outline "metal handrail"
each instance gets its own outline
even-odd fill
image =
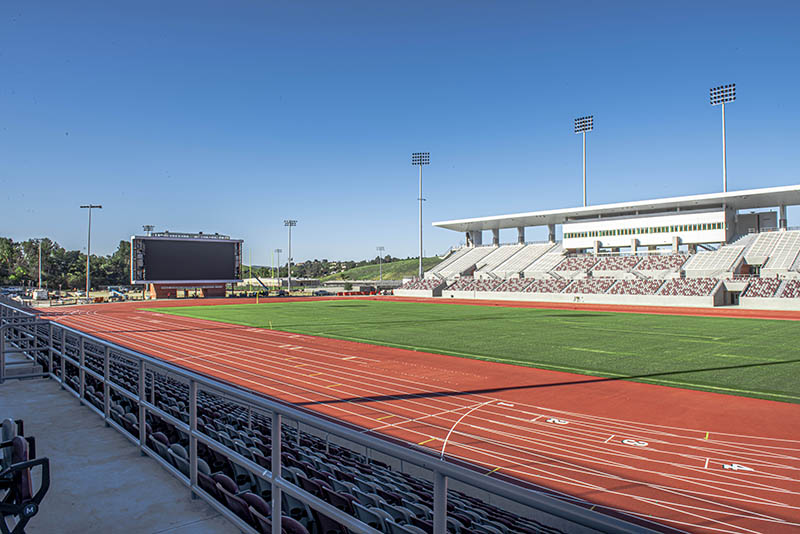
[[[171,422],[190,436],[190,488],[195,495],[206,496],[197,483],[197,442],[202,442],[233,458],[235,462],[272,484],[272,503],[273,517],[281,515],[280,491],[286,492],[357,533],[375,534],[379,532],[282,478],[271,476],[275,472],[280,472],[281,418],[285,417],[402,461],[432,471],[434,480],[434,534],[445,534],[447,523],[447,481],[452,479],[581,526],[603,532],[633,533],[654,532],[642,526],[591,510],[515,484],[483,475],[472,469],[440,459],[431,453],[402,446],[382,438],[355,430],[270,399],[255,392],[196,372],[130,349],[62,324],[51,323],[48,349],[51,363],[54,353],[62,358],[60,378],[50,369],[50,377],[65,385],[64,363],[67,359],[81,370],[88,369],[83,355],[86,340],[104,348],[104,384],[105,420],[109,421],[109,389],[113,388],[139,403],[139,446],[145,453],[145,409]],[[266,470],[197,430],[197,387],[206,388],[227,398],[269,413],[272,419],[272,471]],[[146,374],[143,370],[155,368],[189,382],[189,402],[190,424],[179,421],[144,398]],[[110,380],[108,370],[111,351],[139,362],[139,393],[128,391]],[[77,336],[80,341],[80,362],[66,355],[65,332]],[[89,404],[83,397],[85,373],[80,372],[80,402]],[[280,534],[280,521],[272,520],[273,534]],[[233,513],[224,514],[241,527],[245,526]],[[60,351],[54,345],[54,339],[61,339]],[[54,329],[61,330],[61,338],[54,335]],[[34,315],[16,308],[15,313]],[[14,324],[17,329],[28,325]]]

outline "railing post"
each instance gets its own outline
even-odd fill
[[[144,359],[139,359],[139,366],[138,395],[139,403],[138,418],[139,434],[138,438],[141,455],[146,455],[144,449],[146,442],[146,409],[144,403],[146,394],[145,393],[145,363]]]
[[[53,371],[54,351],[54,326],[51,321],[48,326],[49,341],[48,354],[48,374],[54,375]]]
[[[6,368],[5,359],[5,333],[7,329],[6,325],[2,325],[0,328],[0,384],[4,384],[5,374],[5,366]]]
[[[61,334],[61,354],[60,363],[61,367],[60,380],[61,389],[65,389],[65,384],[66,360],[65,356],[67,351],[66,348],[66,329],[62,329]]]
[[[435,478],[434,483],[434,505],[433,510],[434,514],[433,529],[434,534],[447,534],[447,477],[437,470],[434,473]]]
[[[103,383],[104,393],[104,417],[105,425],[109,426],[108,421],[110,417],[110,395],[111,389],[109,384],[110,378],[110,348],[105,346],[104,354],[103,371],[104,379]]]
[[[191,494],[193,499],[198,498],[193,489],[198,485],[197,466],[198,466],[197,441],[195,434],[197,430],[197,415],[198,411],[197,400],[197,382],[194,380],[190,380],[189,387],[189,427],[190,431],[189,444],[189,459],[190,481]]]
[[[79,347],[79,403],[84,403],[85,381],[85,339],[82,337],[80,338]]]
[[[282,517],[281,502],[281,490],[277,483],[278,479],[281,475],[281,415],[274,411],[271,414],[272,418],[271,439],[271,463],[272,477],[271,490],[272,506],[271,529],[271,534],[282,534],[281,515]]]

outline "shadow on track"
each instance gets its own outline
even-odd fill
[[[422,393],[391,395],[382,395],[362,397],[353,397],[320,401],[297,403],[297,405],[306,406],[333,404],[352,402],[360,403],[432,398],[443,398],[477,394],[489,394],[507,391],[560,387],[596,383],[674,376],[699,372],[714,371],[721,371],[798,363],[800,359],[781,361],[708,368],[691,369],[635,375],[631,375],[616,377],[593,377],[589,376],[585,379],[548,383],[478,389],[463,391],[442,391]]]

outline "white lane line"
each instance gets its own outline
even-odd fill
[[[611,436],[604,441],[604,443],[608,443],[615,435],[612,434]]]

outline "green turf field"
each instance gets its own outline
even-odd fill
[[[238,305],[161,308],[152,311],[238,324],[464,357],[607,377],[628,377],[637,381],[788,402],[800,403],[800,324],[793,321],[691,317],[563,310],[531,309],[428,303],[329,300]]]

